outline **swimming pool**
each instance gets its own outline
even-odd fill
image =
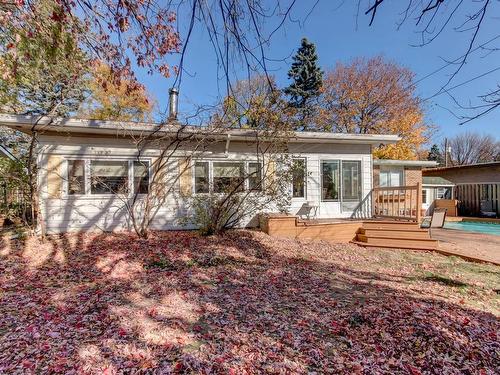
[[[494,223],[476,222],[472,222],[462,221],[460,222],[445,222],[444,228],[449,229],[481,233],[496,235],[500,235],[500,225]]]

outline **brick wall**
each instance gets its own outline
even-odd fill
[[[422,172],[421,167],[411,167],[405,166],[404,172],[405,176],[404,181],[405,185],[410,186],[414,186],[418,183],[422,183]]]

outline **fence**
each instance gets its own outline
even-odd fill
[[[20,187],[12,184],[6,179],[0,179],[0,214],[5,218],[13,219],[18,218],[25,222],[30,222],[28,220],[31,216],[31,202],[28,192]]]
[[[481,211],[496,212],[497,217],[500,217],[500,183],[494,184],[461,184],[456,186],[454,190],[455,194],[455,198],[459,201],[458,210],[460,216],[481,216]]]
[[[372,189],[370,193],[363,199],[353,213],[352,218],[361,219],[365,219],[373,217],[378,218],[388,218],[392,219],[414,221],[419,222],[421,217],[422,193],[421,184],[419,183],[414,186],[377,187]]]

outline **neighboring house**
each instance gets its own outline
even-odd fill
[[[500,161],[459,166],[444,167],[424,169],[423,174],[425,178],[430,177],[434,178],[438,177],[444,179],[454,185],[452,197],[458,201],[458,214],[464,216],[492,216],[492,212],[498,217],[500,217]]]
[[[374,160],[373,175],[373,183],[374,187],[383,187],[414,186],[419,184],[422,189],[422,202],[421,207],[422,213],[426,213],[429,207],[432,202],[431,198],[427,196],[428,193],[422,178],[422,172],[423,168],[436,166],[438,162],[432,161],[408,160],[399,160],[377,159]]]
[[[437,177],[423,176],[422,201],[422,207],[426,210],[425,215],[431,215],[435,204],[434,205],[435,200],[451,200],[453,197],[453,191],[454,185],[452,182],[445,179],[441,177]],[[450,215],[451,212],[447,213]]]
[[[44,223],[44,229],[48,232],[62,232],[76,230],[100,229],[106,231],[130,227],[130,222],[126,211],[123,206],[123,197],[117,197],[109,187],[119,183],[128,185],[129,194],[133,194],[136,188],[148,192],[148,183],[161,149],[150,148],[141,153],[139,163],[134,137],[146,135],[154,136],[176,131],[175,125],[160,130],[153,124],[148,124],[72,119],[59,119],[53,120],[11,115],[0,115],[0,124],[29,134],[37,121],[39,147],[38,162],[40,189],[40,208]],[[295,173],[295,179],[290,187],[291,203],[289,210],[291,214],[297,214],[306,206],[317,207],[316,218],[342,218],[351,217],[361,201],[371,193],[373,172],[372,147],[398,142],[399,138],[395,135],[347,134],[296,132],[289,141],[289,152],[303,168],[303,173]],[[166,185],[174,181],[175,190],[159,209],[151,225],[152,229],[170,229],[179,228],[178,219],[189,214],[186,208],[187,196],[208,191],[216,192],[219,179],[241,178],[242,171],[260,167],[255,154],[255,130],[235,129],[218,136],[217,140],[202,158],[187,162],[190,151],[188,147],[176,151],[164,177]],[[255,224],[254,218],[250,219],[243,226]],[[181,172],[181,165],[186,167],[178,179],[174,178]],[[246,181],[245,185],[248,190],[251,181]],[[94,183],[95,179],[108,183]],[[200,131],[192,126],[191,131]]]

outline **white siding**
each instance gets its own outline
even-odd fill
[[[47,180],[46,176],[47,154],[57,154],[67,158],[131,159],[135,157],[136,151],[129,140],[109,138],[95,139],[73,137],[69,138],[53,136],[41,138],[42,147],[39,159],[40,203],[44,226],[47,232],[59,232],[96,229],[107,231],[130,228],[130,222],[126,207],[125,197],[111,196],[68,196],[64,194],[60,199],[49,199],[47,193]],[[306,199],[293,199],[289,212],[296,215],[307,200],[319,205],[318,217],[328,218],[339,217],[350,217],[352,212],[341,210],[340,202],[322,202],[320,194],[321,181],[320,170],[320,160],[354,160],[361,161],[363,198],[369,193],[372,187],[372,164],[371,149],[369,145],[348,144],[292,144],[289,149],[293,155],[307,159],[307,174]],[[178,186],[179,182],[177,179],[174,191],[156,214],[151,227],[157,229],[170,229],[179,228],[178,219],[187,213],[185,199],[180,196]],[[218,144],[208,158],[226,158],[230,160],[254,160],[253,144],[233,141],[230,146],[228,155],[224,155],[224,143]],[[177,160],[173,160],[166,178],[170,181],[176,181]],[[152,159],[159,154],[158,150],[151,149],[144,152],[141,157]]]

